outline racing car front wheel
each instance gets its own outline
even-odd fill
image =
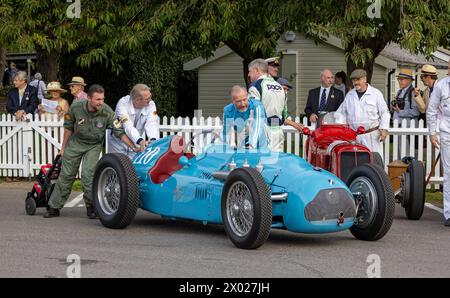
[[[355,223],[350,229],[351,233],[358,239],[363,240],[374,241],[383,237],[389,230],[392,224],[395,210],[395,199],[392,185],[387,175],[380,166],[372,164],[365,164],[352,170],[347,181],[349,188],[356,200],[357,210],[357,214],[355,219]]]
[[[380,154],[381,153],[376,152],[372,152],[372,156],[373,160],[372,164],[375,164],[381,167],[382,168],[384,168],[384,161]]]
[[[124,228],[129,225],[135,216],[138,208],[139,200],[139,182],[137,174],[131,161],[125,154],[105,154],[97,164],[95,171],[93,183],[93,197],[94,205],[100,220],[103,225],[109,228],[118,229]]]
[[[256,169],[250,168],[239,168],[231,172],[225,182],[222,193],[221,204],[222,209],[221,213],[226,233],[236,247],[246,249],[254,249],[260,247],[267,239],[269,235],[272,223],[272,205],[269,187],[261,175]]]

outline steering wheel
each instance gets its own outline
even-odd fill
[[[191,147],[191,151],[193,151],[193,148],[195,148],[195,142],[194,144],[195,139],[199,137],[199,136],[211,134],[213,135],[213,137],[210,143],[210,144],[214,144],[217,138],[218,139],[223,141],[221,135],[216,132],[212,129],[205,129],[207,130],[202,130],[202,131],[194,135],[193,136],[190,141],[191,142],[187,142],[184,149],[184,152],[187,152],[189,146]]]

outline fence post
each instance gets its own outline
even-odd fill
[[[22,148],[23,164],[24,168],[23,173],[23,177],[27,177],[31,180],[31,163],[32,159],[33,137],[33,130],[30,123],[26,121],[23,125],[22,132],[23,130],[22,138],[23,136],[22,143],[23,144]]]

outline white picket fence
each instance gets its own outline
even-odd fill
[[[0,175],[14,177],[31,177],[37,174],[42,164],[51,163],[58,153],[61,146],[63,135],[63,120],[59,120],[55,117],[41,119],[36,115],[34,119],[30,114],[28,121],[16,122],[11,115],[2,114],[0,122]],[[384,158],[386,167],[391,162],[405,156],[413,156],[425,163],[427,176],[430,172],[433,162],[439,152],[431,146],[428,136],[428,132],[424,125],[423,121],[419,121],[418,128],[414,128],[415,124],[411,123],[412,128],[406,128],[406,121],[401,128],[395,120],[393,127],[389,129],[389,136],[384,144]],[[161,137],[178,134],[183,136],[186,140],[190,140],[192,136],[206,129],[212,129],[218,133],[222,132],[222,122],[219,117],[213,118],[185,118],[163,117],[160,126]],[[282,128],[285,134],[285,151],[302,157],[305,155],[306,144],[306,137],[290,126]],[[439,162],[431,179],[431,184],[439,184],[443,182]],[[202,144],[208,144],[212,137],[208,135],[198,141],[194,154],[202,150]],[[300,121],[306,125],[308,120],[304,118]],[[416,136],[415,138],[411,137],[408,145],[407,136]],[[294,121],[300,122],[299,116]],[[434,155],[431,150],[435,150]],[[398,149],[400,144],[402,148]]]

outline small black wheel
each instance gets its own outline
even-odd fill
[[[358,239],[362,240],[373,241],[380,239],[389,231],[393,221],[395,209],[395,199],[392,185],[385,171],[377,165],[371,164],[364,164],[353,169],[349,176],[347,183],[351,192],[356,196],[357,214],[355,219],[355,223],[350,229],[351,233]]]
[[[31,216],[35,214],[36,210],[36,202],[31,193],[28,193],[25,203],[25,208],[27,215],[29,215]]]
[[[269,235],[272,223],[272,205],[269,187],[262,176],[256,169],[250,168],[239,168],[231,172],[227,178],[222,192],[221,207],[222,218],[227,235],[236,247],[246,249],[254,249],[260,247],[267,239]]]
[[[419,220],[422,215],[424,210],[425,196],[425,170],[423,165],[420,161],[416,160],[412,160],[408,166],[407,171],[405,174],[405,177],[409,178],[409,183],[405,183],[403,187],[408,188],[405,192],[405,198],[403,198],[405,202],[405,212],[409,220]],[[406,197],[407,194],[410,197]]]
[[[377,165],[384,169],[384,161],[381,156],[380,153],[376,152],[372,152],[372,159],[373,157],[372,164],[373,164]]]
[[[139,180],[135,169],[130,159],[125,154],[106,154],[98,163],[95,170],[93,185],[93,201],[100,220],[103,225],[109,228],[118,229],[124,228],[129,225],[135,216],[138,208],[139,200]]]

